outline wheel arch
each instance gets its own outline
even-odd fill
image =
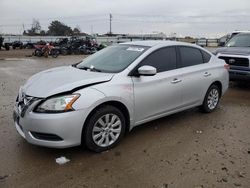
[[[218,81],[215,81],[210,85],[208,89],[213,85],[216,85],[219,89],[219,94],[221,98],[222,94],[222,83],[221,82],[217,80]]]
[[[120,110],[123,114],[125,118],[126,125],[125,129],[127,133],[130,129],[130,116],[128,108],[127,109],[126,105],[119,101],[113,100],[110,101],[107,101],[102,103],[98,105],[90,111],[90,113],[88,114],[86,119],[83,125],[81,137],[82,137],[81,139],[83,142],[83,137],[86,126],[86,125],[88,122],[90,118],[95,112],[97,110],[100,108],[104,107],[102,106],[106,106],[108,105],[113,106]]]

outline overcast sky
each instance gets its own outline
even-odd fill
[[[0,11],[1,15],[0,22],[0,33],[12,33],[19,34],[23,32],[23,28],[30,29],[33,18],[38,19],[43,29],[46,30],[50,22],[56,19],[72,27],[79,26],[83,32],[91,33],[92,32],[102,34],[109,31],[109,13],[113,14],[112,29],[112,33],[131,33],[136,34],[145,33],[162,32],[168,35],[175,32],[179,36],[194,36],[199,37],[203,36],[210,37],[219,36],[234,30],[250,30],[250,0],[88,0],[0,0]]]

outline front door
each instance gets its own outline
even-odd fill
[[[182,82],[180,79],[181,75],[177,68],[177,64],[176,51],[175,47],[167,47],[159,49],[152,53],[143,60],[136,68],[137,69],[144,65],[149,65],[155,67],[157,70],[157,74],[153,76],[146,76],[132,77],[134,88],[134,97],[135,117],[135,121],[137,125],[151,119],[158,117],[170,111],[177,109],[181,106],[181,98]]]

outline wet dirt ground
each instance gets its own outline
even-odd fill
[[[208,114],[201,113],[196,108],[173,115],[143,125],[129,132],[119,145],[110,151],[99,154],[92,153],[80,147],[65,149],[51,149],[30,145],[16,132],[12,118],[12,112],[14,103],[19,87],[33,74],[52,67],[76,63],[81,60],[84,56],[60,56],[56,59],[50,58],[27,58],[2,60],[4,55],[0,56],[0,99],[0,187],[19,187],[23,188],[46,187],[141,187],[170,188],[224,188],[239,187],[250,188],[250,85],[231,83],[228,91],[222,99],[218,109],[214,113]],[[60,166],[54,160],[62,155],[70,159],[69,163]]]

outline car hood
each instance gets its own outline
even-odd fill
[[[250,47],[221,47],[223,48],[218,48],[215,53],[217,54],[220,53],[224,54],[237,55],[246,55],[246,56],[250,55]]]
[[[77,88],[85,87],[91,85],[103,82],[106,82],[111,80],[114,74],[96,72],[83,70],[78,69],[71,66],[63,66],[65,67],[60,67],[46,70],[36,74],[31,77],[25,84],[22,88],[23,92],[27,95],[40,98],[45,98],[56,94],[73,90]]]

